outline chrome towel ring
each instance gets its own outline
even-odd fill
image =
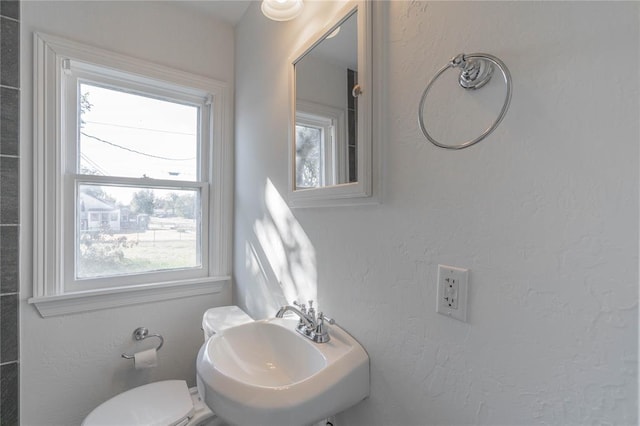
[[[160,342],[158,346],[156,347],[156,351],[160,350],[164,343],[163,337],[159,334],[149,334],[148,328],[140,327],[134,330],[133,335],[134,340],[138,341],[143,340],[149,337],[155,337],[159,338]],[[136,354],[131,354],[123,353],[120,357],[127,359],[134,359]]]
[[[439,70],[431,80],[424,90],[419,105],[419,122],[421,130],[427,139],[435,145],[442,148],[458,150],[472,146],[486,137],[498,126],[503,119],[508,109],[510,103],[512,91],[512,84],[510,72],[504,63],[496,57],[485,53],[475,53],[471,54],[460,54],[451,59],[449,63]],[[459,85],[466,89],[478,89],[484,86],[490,80],[494,70],[494,65],[500,70],[506,86],[506,94],[503,106],[497,118],[492,125],[485,130],[480,136],[462,143],[448,145],[438,141],[429,133],[425,126],[423,118],[424,112],[424,107],[428,92],[437,79],[446,71],[450,68],[460,68]]]

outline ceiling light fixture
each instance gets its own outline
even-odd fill
[[[304,6],[303,0],[262,0],[261,9],[264,15],[268,18],[277,21],[287,21],[295,18],[301,13]]]

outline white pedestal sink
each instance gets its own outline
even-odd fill
[[[361,345],[339,326],[334,325],[330,327],[331,340],[326,343],[315,343],[295,331],[298,319],[284,318],[275,318],[245,324],[230,328],[212,337],[202,347],[197,358],[197,372],[206,404],[222,419],[239,426],[301,426],[310,424],[349,408],[369,395],[369,357]]]

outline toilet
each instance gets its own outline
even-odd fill
[[[206,426],[220,426],[224,424],[206,405],[201,399],[197,387],[189,388],[185,380],[165,380],[137,387],[119,394],[96,407],[84,420],[81,426]],[[224,306],[207,310],[203,315],[202,326],[205,341],[213,335],[227,328],[253,321],[253,319],[237,306]]]

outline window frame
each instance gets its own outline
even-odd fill
[[[220,292],[230,284],[231,258],[232,170],[230,126],[231,110],[228,88],[225,83],[45,34],[34,33],[34,80],[34,291],[29,303],[34,304],[43,317],[111,307]],[[92,285],[82,288],[70,284],[68,270],[75,277],[75,207],[78,185],[83,184],[117,184],[154,189],[196,189],[200,191],[202,207],[201,224],[202,269],[155,272],[106,278],[92,279]],[[200,105],[200,127],[199,178],[195,181],[105,177],[80,174],[72,163],[78,157],[65,141],[70,135],[77,140],[77,106],[65,101],[65,97],[76,96],[80,81],[126,89],[161,99],[174,100]],[[65,110],[65,105],[75,111]]]
[[[60,140],[65,152],[62,172],[64,176],[63,201],[63,246],[64,261],[62,289],[64,293],[149,283],[154,282],[201,278],[208,275],[208,267],[209,239],[201,237],[208,234],[209,213],[208,202],[207,179],[209,167],[208,154],[211,143],[210,119],[212,104],[209,100],[209,92],[203,92],[199,94],[185,93],[182,87],[169,87],[156,81],[132,81],[132,76],[121,72],[115,72],[71,59],[63,62],[63,72],[61,76],[62,107],[60,113],[60,120],[65,130],[65,140]],[[197,241],[200,245],[201,269],[153,271],[142,273],[81,279],[75,278],[77,258],[76,246],[77,242],[77,203],[79,186],[83,184],[90,184],[112,186],[116,185],[144,189],[198,190],[200,197],[201,213],[199,218],[200,230]],[[130,177],[90,175],[80,173],[77,169],[79,159],[77,150],[79,146],[78,126],[79,120],[78,106],[76,101],[80,99],[80,87],[83,83],[151,98],[198,107],[198,156],[196,180],[190,181],[151,179]]]
[[[331,120],[322,119],[321,117],[312,116],[304,114],[296,114],[296,128],[299,126],[318,130],[320,134],[319,148],[319,162],[318,166],[319,174],[318,178],[319,186],[324,186],[333,180],[333,157],[331,153],[333,149],[333,128]],[[302,189],[315,188],[313,187],[299,186],[297,181],[295,187]]]
[[[322,175],[320,181],[320,187],[331,185],[336,185],[336,182],[343,181],[346,175],[348,153],[347,153],[346,120],[344,111],[338,108],[332,107],[309,101],[298,100],[295,118],[295,125],[300,125],[310,127],[314,127],[322,130],[321,162],[320,166]],[[299,190],[315,189],[311,187],[305,188],[299,187]]]

